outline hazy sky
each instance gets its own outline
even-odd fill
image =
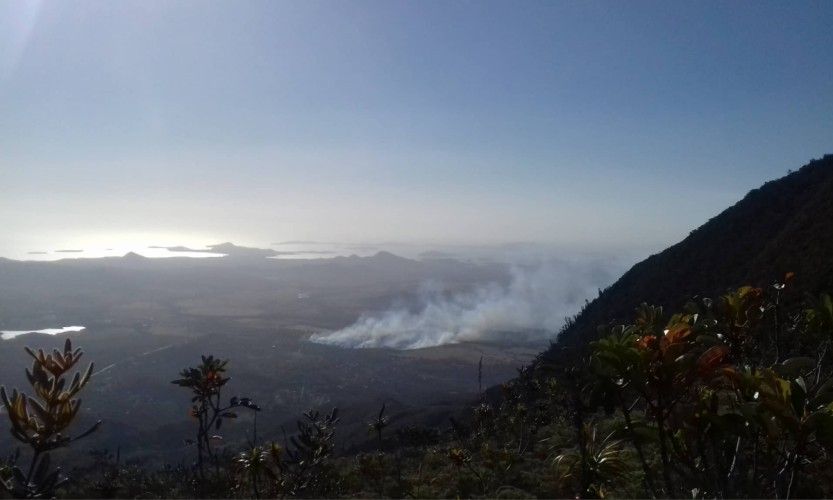
[[[833,149],[833,2],[459,2],[169,1],[34,2],[3,0],[0,9],[0,247],[72,243],[144,238],[163,244],[232,240],[253,244],[298,239],[494,243],[512,241],[542,241],[607,248],[659,248],[672,243],[758,185]]]

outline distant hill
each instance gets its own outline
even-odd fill
[[[642,302],[676,308],[695,295],[715,296],[731,288],[747,284],[764,287],[782,279],[786,272],[796,272],[794,286],[801,292],[833,291],[833,155],[826,155],[777,180],[771,181],[750,192],[740,201],[692,232],[682,241],[636,264],[615,283],[605,290],[576,317],[574,323],[564,330],[550,354],[565,346],[578,345],[595,336],[597,326],[608,322],[630,320],[635,307]]]

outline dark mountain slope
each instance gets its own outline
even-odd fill
[[[745,284],[764,286],[782,278],[786,272],[796,272],[795,286],[801,291],[815,293],[821,290],[833,290],[833,155],[827,155],[778,180],[770,181],[697,229],[681,242],[635,265],[587,307],[562,334],[552,352],[561,347],[580,345],[595,336],[597,325],[630,319],[636,306],[642,302],[677,307],[696,294],[717,295],[730,288]]]

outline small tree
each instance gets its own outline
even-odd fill
[[[92,377],[93,363],[89,365],[84,373],[76,372],[69,383],[66,376],[75,366],[83,354],[80,348],[73,350],[70,339],[66,339],[63,352],[56,349],[49,355],[40,349],[36,352],[26,346],[25,351],[34,359],[31,371],[26,370],[27,378],[33,389],[34,397],[14,389],[9,396],[4,387],[0,386],[0,399],[5,407],[11,424],[11,433],[16,439],[29,446],[34,453],[26,474],[17,466],[12,467],[12,477],[7,481],[2,481],[7,491],[18,498],[39,498],[52,496],[55,490],[69,479],[61,474],[61,468],[50,470],[50,451],[65,446],[90,434],[98,428],[100,421],[76,437],[70,437],[66,431],[75,419],[81,407],[81,401],[75,397]]]
[[[232,397],[225,407],[221,402],[221,390],[231,378],[225,376],[227,360],[221,360],[210,356],[201,356],[201,365],[182,370],[180,374],[181,378],[171,382],[174,384],[191,389],[193,394],[191,414],[198,422],[196,441],[198,453],[198,469],[201,481],[205,479],[204,464],[206,458],[216,459],[211,446],[212,433],[220,429],[224,419],[237,418],[237,414],[230,410],[237,408],[247,408],[254,411],[260,411],[259,407],[249,398]],[[215,465],[219,465],[215,459]]]

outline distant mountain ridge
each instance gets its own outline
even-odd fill
[[[676,308],[695,295],[715,296],[740,285],[767,286],[780,279],[788,272],[797,273],[794,285],[800,292],[817,293],[822,290],[833,291],[833,155],[826,155],[820,159],[812,161],[798,170],[749,192],[742,200],[693,231],[684,240],[638,263],[588,305],[561,334],[550,353],[561,347],[582,344],[595,337],[597,325],[630,320],[635,307],[642,302]]]

